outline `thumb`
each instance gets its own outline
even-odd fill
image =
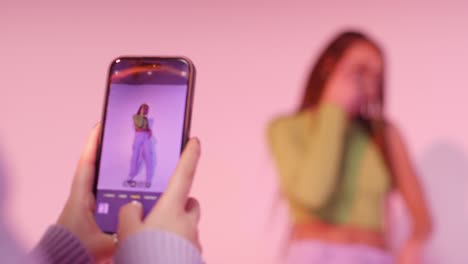
[[[201,213],[199,201],[194,198],[190,197],[187,200],[185,208],[186,214],[190,222],[193,226],[195,231],[194,235],[191,240],[194,245],[198,248],[201,253],[202,251],[202,247],[199,239],[198,226],[200,219]]]
[[[119,240],[123,241],[124,240],[139,230],[142,224],[143,208],[141,203],[137,201],[133,201],[121,207],[119,212],[118,235]]]

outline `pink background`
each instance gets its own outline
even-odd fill
[[[179,157],[182,137],[185,102],[187,87],[183,85],[138,85],[112,84],[110,92],[102,155],[98,188],[108,190],[123,190],[161,192],[165,189],[172,173],[176,166]],[[153,152],[155,156],[155,167],[151,189],[141,188],[135,189],[130,187],[124,188],[122,182],[128,179],[134,134],[133,117],[142,103],[146,103],[150,106],[148,116],[153,134]],[[135,181],[146,181],[146,167],[143,163]]]
[[[271,251],[282,229],[284,210],[272,211],[275,186],[275,178],[265,146],[265,125],[272,116],[294,109],[301,95],[305,77],[320,48],[339,30],[350,26],[364,29],[381,42],[388,56],[388,112],[406,135],[408,146],[427,192],[437,226],[429,248],[427,263],[468,263],[468,130],[467,113],[468,3],[461,1],[353,1],[353,5],[346,1],[200,1],[75,1],[23,1],[3,0],[0,5],[0,69],[1,83],[0,112],[2,149],[10,166],[8,215],[23,243],[32,247],[48,225],[55,221],[67,196],[73,172],[80,150],[91,127],[99,120],[104,91],[107,65],[117,55],[186,55],[194,61],[198,70],[192,133],[202,139],[203,155],[193,192],[201,201],[203,208],[201,235],[207,263],[271,263]],[[394,219],[405,219],[405,213],[397,196],[394,200]],[[394,241],[401,241],[406,229],[401,223]]]

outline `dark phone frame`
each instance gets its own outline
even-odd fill
[[[188,65],[188,73],[187,92],[185,100],[184,122],[182,136],[182,142],[180,150],[181,154],[189,139],[190,132],[194,90],[196,73],[196,69],[192,61],[186,57],[163,57],[133,56],[122,56],[114,59],[109,66],[108,75],[106,83],[106,89],[101,120],[101,131],[99,136],[96,157],[95,171],[93,185],[93,193],[95,200],[97,196],[97,185],[98,181],[101,157],[103,141],[103,136],[104,136],[107,113],[111,82],[112,70],[118,59],[119,60],[134,60],[141,61],[147,60],[162,61],[175,60],[182,61]],[[108,234],[112,234],[114,233],[103,231]],[[92,215],[96,215],[94,211]]]

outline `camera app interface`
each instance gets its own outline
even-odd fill
[[[181,149],[188,84],[188,66],[185,61],[180,60],[148,59],[117,59],[111,66],[109,86],[107,97],[105,120],[103,126],[102,144],[97,179],[96,202],[96,221],[102,230],[108,232],[116,232],[119,208],[123,205],[133,200],[139,201],[143,206],[145,216],[153,206],[165,189],[178,161]]]

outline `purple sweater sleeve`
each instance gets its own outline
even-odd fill
[[[114,264],[120,264],[135,263],[144,264],[148,263],[155,264],[201,264],[203,263],[201,255],[194,245],[188,241],[172,233],[160,230],[146,230],[133,235],[121,243],[114,258]]]
[[[147,230],[138,233],[125,240],[119,247],[114,258],[114,263],[119,264],[137,263],[142,264],[148,263],[155,264],[203,264],[200,252],[188,241],[172,233],[160,230]],[[88,252],[77,238],[69,231],[65,228],[59,225],[54,225],[49,227],[37,246],[29,256],[27,263],[50,264],[92,264],[94,261]]]
[[[61,264],[65,263],[72,264],[88,264],[95,263],[91,256],[78,239],[69,231],[65,228],[59,225],[54,225],[49,227],[37,246],[30,255],[28,263],[53,264]]]

